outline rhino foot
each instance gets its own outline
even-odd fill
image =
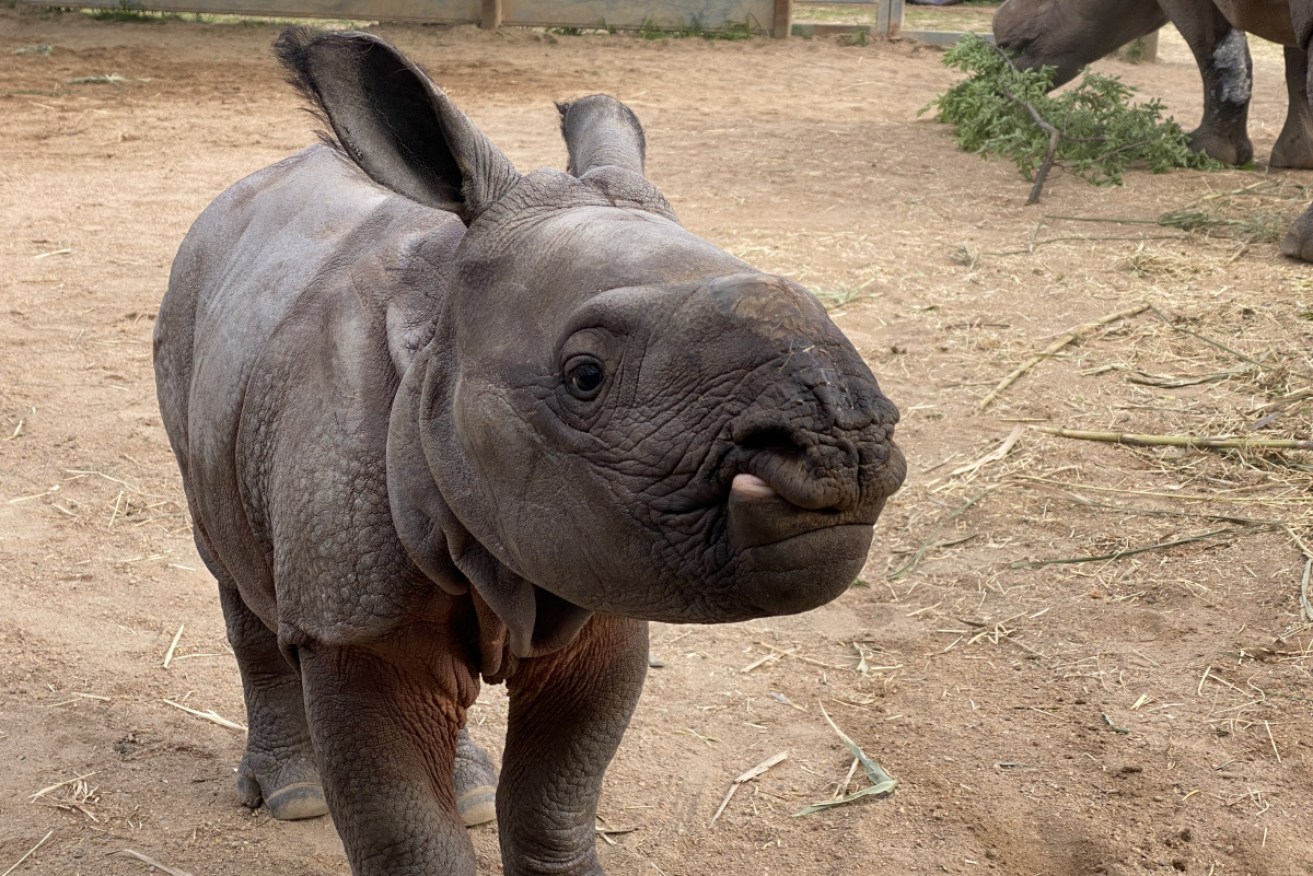
[[[1270,156],[1269,166],[1275,168],[1302,169],[1313,169],[1313,138],[1300,136],[1280,139],[1275,143]]]
[[[1238,134],[1229,135],[1207,127],[1202,126],[1189,134],[1189,146],[1191,150],[1205,154],[1222,163],[1233,166],[1245,165],[1253,159],[1254,150],[1252,142],[1242,129]]]
[[[327,806],[322,785],[317,782],[302,782],[282,787],[267,797],[264,803],[273,817],[280,820],[296,820],[317,817],[327,813]]]
[[[1296,220],[1287,233],[1281,245],[1281,251],[1283,255],[1308,262],[1313,262],[1313,206]]]
[[[492,821],[496,818],[495,803],[497,775],[489,755],[469,737],[463,728],[459,733],[455,757],[454,776],[457,810],[465,826],[471,827]]]
[[[328,810],[323,788],[316,769],[306,758],[299,756],[282,761],[271,755],[248,750],[239,769],[237,788],[241,804],[255,810],[263,803],[272,817],[281,820],[296,820],[316,817],[326,814]]]

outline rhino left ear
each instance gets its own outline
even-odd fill
[[[275,52],[292,75],[292,83],[324,114],[344,152],[376,182],[419,203],[456,213],[468,225],[521,179],[511,163],[419,68],[382,40],[366,33],[320,33],[307,28],[286,28],[275,44]]]
[[[644,171],[645,149],[645,136],[640,122],[629,107],[608,95],[595,94],[565,103],[556,103],[560,114],[562,134],[569,154],[568,173],[579,178],[592,170],[602,167],[618,167],[642,175]]]

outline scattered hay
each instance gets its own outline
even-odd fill
[[[165,865],[146,855],[137,851],[129,849],[123,849],[115,853],[132,857],[146,864],[150,867],[161,871],[169,876],[191,876],[190,873]]]
[[[81,77],[77,77],[67,80],[65,84],[112,84],[117,85],[128,81],[126,78],[116,73],[110,73]]]
[[[162,702],[194,716],[218,725],[245,733],[248,728],[242,724],[225,718],[212,710],[199,711],[172,700],[166,699]]]
[[[852,793],[838,794],[833,798],[808,805],[794,814],[795,818],[853,802],[866,797],[887,797],[896,790],[898,782],[870,757],[846,734],[838,727],[822,706],[821,712],[825,720],[852,754],[855,762],[859,762],[871,784]],[[848,778],[838,788],[839,792],[845,791],[856,769],[850,768]]]
[[[1004,391],[1034,366],[1055,355],[1069,345],[1085,339],[1095,331],[1116,322],[1133,317],[1149,309],[1149,305],[1145,304],[1126,309],[1074,328],[1038,354],[1029,358],[1008,375],[988,394],[977,405],[977,411],[984,411]]]
[[[741,785],[758,777],[788,758],[788,751],[783,751],[774,755],[741,774],[733,780],[722,801],[709,823],[708,828],[713,827]]]
[[[1207,267],[1201,260],[1189,258],[1160,248],[1147,246],[1145,242],[1140,242],[1133,253],[1117,258],[1114,264],[1120,269],[1130,271],[1141,277],[1151,277],[1169,279],[1179,279],[1196,276],[1206,271]]]
[[[41,847],[53,835],[54,830],[50,829],[37,843],[26,852],[12,865],[7,869],[0,876],[9,876],[25,861]]]
[[[1290,223],[1308,207],[1313,186],[1303,186],[1284,180],[1266,179],[1224,192],[1213,192],[1151,218],[1046,214],[1037,221],[1025,245],[988,254],[1002,256],[1032,255],[1041,247],[1061,243],[1097,243],[1127,241],[1141,246],[1150,241],[1187,241],[1204,239],[1239,245],[1237,249],[1219,263],[1230,264],[1254,244],[1273,245],[1281,239]],[[1137,259],[1133,256],[1119,260],[1118,265],[1135,270],[1137,262],[1148,268],[1146,275],[1153,275],[1156,269],[1167,269],[1169,276],[1185,277],[1191,272],[1202,273],[1215,258],[1193,249],[1190,253],[1177,256],[1161,249]],[[1146,231],[1134,235],[1057,234],[1047,237],[1040,236],[1059,223],[1087,225],[1147,226]],[[1163,234],[1164,229],[1180,233]]]
[[[1213,437],[1190,435],[1168,435],[1134,434],[1115,432],[1095,432],[1035,426],[1034,430],[1059,437],[1146,447],[1174,447],[1200,449],[1232,449],[1259,452],[1270,449],[1285,450],[1293,449],[1304,450],[1313,450],[1313,441],[1294,439],[1263,439],[1248,437]]]
[[[164,656],[162,663],[162,668],[168,669],[174,657],[176,649],[179,643],[186,625],[180,624],[178,629],[172,639]]]
[[[1000,409],[1013,434],[994,433],[943,460],[925,460],[910,488],[919,492],[900,533],[891,532],[890,559],[881,581],[898,602],[928,585],[931,617],[966,568],[985,570],[971,576],[982,598],[1039,592],[1070,584],[1074,597],[1136,601],[1157,590],[1184,592],[1208,605],[1223,598],[1207,576],[1221,550],[1243,566],[1252,555],[1253,574],[1271,575],[1282,593],[1282,609],[1307,627],[1313,620],[1313,594],[1304,572],[1313,578],[1313,301],[1313,283],[1273,270],[1274,282],[1286,283],[1278,302],[1250,301],[1221,278],[1249,244],[1240,223],[1255,205],[1285,203],[1291,212],[1305,209],[1307,190],[1282,181],[1268,180],[1195,199],[1187,209],[1225,221],[1199,221],[1175,243],[1132,242],[1114,263],[1125,272],[1090,297],[1113,300],[1119,311],[1036,343],[1003,337],[988,349],[965,350],[956,380],[940,387],[985,387],[975,409]],[[1016,641],[1012,636],[985,636],[956,622],[943,650]],[[1278,642],[1267,645],[1276,658],[1307,662],[1308,647],[1284,648]],[[1025,646],[1060,661],[1064,647],[1043,646],[1042,630]],[[1049,216],[1036,228],[1060,222],[1123,220]],[[1129,284],[1145,281],[1142,298]],[[1261,721],[1247,732],[1263,735]]]
[[[37,802],[60,810],[79,813],[94,823],[100,823],[102,819],[92,809],[101,802],[98,789],[86,782],[95,772],[88,772],[43,788],[31,795],[28,802]]]

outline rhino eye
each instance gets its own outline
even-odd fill
[[[605,372],[602,364],[590,358],[585,358],[577,361],[569,367],[567,377],[567,384],[571,393],[581,400],[590,400],[597,395],[605,379]]]

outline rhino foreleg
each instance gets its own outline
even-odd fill
[[[647,623],[600,614],[593,617],[570,646],[549,656],[523,661],[508,682],[510,701],[506,747],[497,800],[500,839],[505,876],[596,876],[603,872],[596,858],[594,830],[597,804],[604,774],[616,750],[638,700],[648,663]]]
[[[1195,57],[1203,82],[1203,116],[1199,127],[1189,135],[1192,148],[1227,164],[1242,165],[1253,159],[1253,145],[1247,133],[1247,120],[1252,90],[1252,63],[1245,34],[1230,23],[1210,0],[1160,0],[1160,5],[1181,32]]]
[[[297,648],[305,692],[306,706],[327,798],[355,876],[415,876],[440,873],[452,876],[470,876],[475,870],[474,851],[459,812],[453,776],[457,746],[465,710],[477,694],[477,682],[457,656],[460,652],[442,626],[418,622],[389,636],[386,640],[359,646],[330,646],[312,641]]]
[[[287,821],[325,815],[327,808],[306,720],[300,677],[279,649],[276,637],[243,603],[238,592],[220,568],[215,574],[220,580],[220,595],[229,637],[241,671],[249,728],[246,750],[238,770],[237,791],[243,805],[256,809],[263,802],[273,817]]]

